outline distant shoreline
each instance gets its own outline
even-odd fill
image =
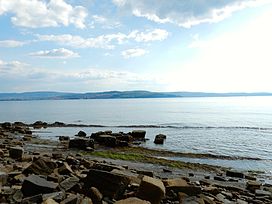
[[[134,99],[157,98],[181,98],[204,97],[234,97],[265,96],[272,96],[272,93],[266,92],[259,92],[245,93],[241,92],[237,93],[218,93],[196,92],[161,92],[139,91],[115,91],[101,92],[79,93],[53,92],[45,92],[34,92],[12,93],[0,93],[0,101],[20,101],[43,100],[68,100],[91,99]]]

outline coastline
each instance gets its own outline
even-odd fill
[[[8,123],[2,123],[0,129],[2,159],[1,172],[1,195],[6,199],[14,199],[14,196],[21,201],[29,199],[34,199],[35,195],[30,196],[26,193],[21,196],[21,200],[12,194],[11,198],[4,193],[12,188],[14,192],[24,192],[24,181],[28,179],[30,175],[25,173],[27,169],[32,168],[36,161],[44,159],[54,163],[65,164],[65,177],[71,178],[75,177],[79,180],[85,178],[84,173],[94,171],[100,175],[106,170],[114,171],[113,175],[117,174],[125,177],[133,175],[138,182],[136,190],[127,189],[131,194],[125,196],[110,198],[111,202],[116,200],[120,200],[130,197],[137,197],[138,188],[141,186],[145,176],[153,178],[164,183],[166,190],[165,195],[159,200],[163,203],[169,203],[185,199],[203,200],[207,200],[211,203],[221,203],[229,201],[234,201],[238,203],[247,202],[258,199],[263,203],[270,203],[272,199],[272,185],[261,177],[258,172],[238,172],[223,167],[210,165],[168,160],[162,157],[184,156],[185,157],[207,157],[211,155],[177,153],[169,151],[154,150],[132,145],[124,147],[110,147],[96,143],[92,148],[68,148],[65,141],[55,141],[43,139],[32,135],[32,128],[43,128],[46,123],[40,122],[30,125],[17,122],[12,124]],[[71,188],[64,190],[67,194],[62,201],[66,199],[70,196],[77,195],[75,199],[85,199],[89,196],[85,193]],[[179,193],[175,195],[169,195],[169,187],[167,183],[171,179],[175,179],[175,188],[179,188]],[[10,182],[10,177],[14,175],[14,171],[24,179],[17,180],[17,190]],[[11,149],[21,148],[22,152],[21,158],[11,158]],[[107,194],[104,188],[100,186],[102,194]],[[180,192],[186,193],[185,198],[179,195]],[[34,171],[33,173],[39,176],[41,172]],[[54,172],[50,173],[57,177],[59,173]],[[58,179],[53,182],[61,184]],[[103,195],[101,199],[108,201]],[[75,161],[79,162],[80,166],[76,165]],[[93,184],[98,187],[101,184]],[[231,159],[226,156],[226,160]],[[44,201],[48,200],[45,196]],[[180,180],[182,177],[182,185]]]

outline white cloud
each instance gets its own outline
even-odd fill
[[[1,41],[0,42],[0,47],[12,47],[10,48],[16,47],[20,47],[26,44],[27,44],[27,42],[12,40],[3,40]]]
[[[37,57],[56,58],[61,58],[65,59],[66,58],[70,58],[79,57],[79,54],[67,49],[63,48],[59,48],[57,49],[47,50],[43,50],[32,53],[29,54],[29,55]]]
[[[11,13],[11,20],[14,25],[18,26],[34,28],[45,27],[54,27],[62,25],[67,26],[71,24],[79,28],[85,28],[85,19],[88,15],[87,11],[84,7],[80,6],[73,6],[67,3],[63,0],[51,0],[47,1],[33,0],[0,0],[0,15],[7,13]]]
[[[219,1],[215,1],[205,0],[201,1],[195,0],[188,1],[182,0],[148,0],[150,1],[142,0],[112,0],[120,9],[129,10],[135,16],[139,17],[143,17],[149,20],[153,21],[157,23],[173,23],[186,28],[203,23],[213,23],[218,22],[230,16],[235,12],[249,7],[253,7],[264,4],[272,2],[271,0],[241,0]]]
[[[93,15],[92,18],[93,19],[92,26],[95,27],[95,25],[99,25],[100,26],[104,29],[112,29],[117,28],[121,26],[121,23],[120,22],[115,20],[111,18],[108,18],[104,16],[98,15]]]
[[[5,75],[5,74],[9,75],[18,74],[16,73],[21,73],[24,69],[25,68],[28,66],[27,64],[19,61],[8,61],[8,62],[0,60],[0,75]]]
[[[116,43],[117,44],[122,44],[129,40],[135,41],[138,42],[143,42],[160,41],[164,40],[168,37],[169,33],[165,30],[159,29],[155,29],[151,30],[148,30],[144,32],[140,32],[137,30],[135,30],[129,33],[130,34],[118,33],[105,35],[101,35],[96,37],[88,38],[84,38],[80,36],[76,36],[68,34],[60,35],[36,35],[39,40],[41,41],[45,41],[56,42],[62,45],[79,48],[98,48],[111,49],[115,48]]]
[[[209,91],[218,92],[235,92],[244,91],[248,92],[261,91],[265,91],[272,92],[272,87],[271,79],[272,71],[271,69],[272,65],[271,57],[272,47],[272,29],[270,25],[272,9],[261,16],[255,18],[252,22],[245,24],[238,28],[220,35],[212,39],[201,40],[201,36],[193,36],[194,40],[190,47],[197,50],[197,54],[193,60],[187,62],[186,64],[176,65],[177,67],[173,74],[164,77],[168,79],[168,83],[173,85],[168,87],[171,90]]]
[[[133,48],[135,49],[130,49],[123,51],[121,52],[123,53],[121,53],[123,57],[127,59],[127,58],[136,57],[142,56],[148,53],[149,52],[144,49],[138,48]]]

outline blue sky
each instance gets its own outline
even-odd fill
[[[185,91],[224,92],[248,92],[267,91],[272,92],[272,0],[193,0],[189,1],[185,0],[0,0],[0,92],[51,91],[86,92],[116,90]]]

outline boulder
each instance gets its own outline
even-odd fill
[[[134,197],[131,197],[129,198],[117,201],[117,202],[114,203],[116,204],[150,204],[150,202],[145,200],[142,200],[138,198]]]
[[[226,176],[231,177],[240,178],[244,178],[244,174],[240,172],[228,170],[226,172]]]
[[[58,173],[62,175],[73,174],[74,173],[70,166],[66,163],[68,162],[64,162],[62,166],[58,168]]]
[[[246,185],[247,190],[252,191],[250,192],[255,192],[255,190],[260,189],[261,185],[261,183],[257,181],[253,181],[249,180],[248,182],[247,180],[247,187]]]
[[[71,139],[69,142],[69,148],[75,148],[84,150],[88,147],[94,148],[94,141],[93,139],[81,138],[74,138],[76,139]]]
[[[24,152],[24,149],[23,148],[18,146],[19,147],[15,146],[17,147],[11,147],[9,151],[9,155],[11,158],[21,160]]]
[[[82,137],[86,137],[88,135],[83,131],[79,131],[76,136]]]
[[[50,193],[54,191],[57,188],[58,184],[48,181],[41,177],[36,175],[31,175],[25,179],[22,185],[22,192],[25,197],[30,196],[32,196],[40,194]]]
[[[166,139],[166,135],[162,134],[158,134],[158,136],[157,134],[154,140],[154,143],[157,144],[163,144],[165,139]]]
[[[100,170],[92,169],[88,172],[86,179],[85,177],[84,181],[84,185],[86,189],[91,188],[89,187],[94,187],[98,188],[101,193],[105,196],[115,199],[117,199],[121,197],[130,182],[130,179],[123,175],[118,175],[120,174]]]
[[[102,202],[103,196],[97,188],[93,187],[91,187],[89,192],[89,196],[92,200],[93,204],[102,204]]]
[[[79,201],[80,197],[79,196],[74,194],[70,194],[67,198],[60,202],[60,204],[77,204]]]
[[[131,136],[132,136],[134,140],[144,140],[145,139],[146,131],[142,130],[134,130],[131,132]]]
[[[166,188],[167,193],[171,191],[178,192],[182,192],[190,196],[195,196],[201,193],[201,188],[197,186],[189,185],[186,180],[179,178],[175,178],[177,179],[170,179],[164,180],[164,184]]]
[[[43,204],[58,204],[56,201],[51,198],[49,198],[42,203]]]
[[[68,136],[59,136],[59,141],[69,141],[70,139],[70,137]]]
[[[151,204],[159,204],[162,199],[165,195],[165,189],[164,185],[161,180],[154,178],[146,176],[144,176],[140,184],[139,189],[137,195],[137,197],[142,198],[140,199],[146,200],[151,202]]]
[[[79,183],[80,179],[76,177],[70,177],[66,179],[60,183],[60,189],[65,191],[69,191],[71,189],[77,184]]]
[[[116,137],[108,135],[100,135],[98,136],[97,136],[96,140],[99,144],[104,145],[110,147],[115,147],[117,145],[117,141]]]
[[[57,168],[57,164],[48,158],[43,157],[39,157],[39,158],[32,162],[32,164],[26,168],[23,172],[25,174],[31,174],[44,175],[48,175],[52,173],[55,168]]]

